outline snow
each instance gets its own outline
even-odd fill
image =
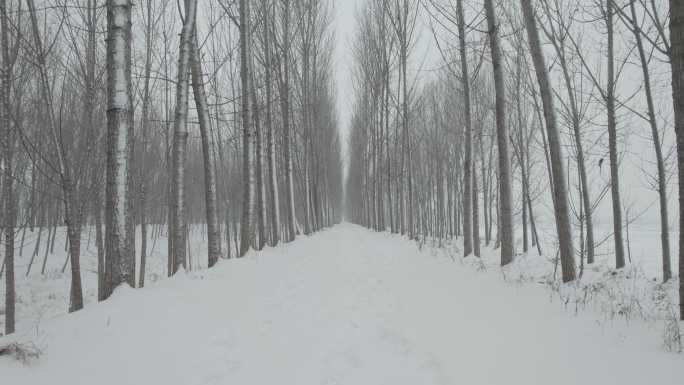
[[[440,249],[411,242],[399,236],[373,232],[351,224],[343,224],[296,242],[220,263],[211,270],[194,271],[152,283],[142,289],[119,288],[110,300],[99,304],[91,303],[82,311],[22,326],[17,334],[0,340],[0,345],[9,341],[34,342],[42,351],[41,357],[27,364],[5,357],[0,358],[0,384],[180,384],[184,385],[225,384],[515,384],[682,384],[684,356],[665,352],[657,336],[661,326],[655,322],[622,322],[618,319],[599,321],[595,311],[570,312],[560,299],[567,286],[552,292],[546,282],[510,279],[523,264],[536,260],[548,263],[546,258],[519,257],[515,265],[505,271],[495,266],[496,252],[488,251],[480,265],[471,258],[461,260],[456,244]]]

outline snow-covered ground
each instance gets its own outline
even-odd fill
[[[533,273],[521,274],[523,265],[548,273],[549,259],[519,256],[515,265],[503,271],[496,267],[496,252],[488,251],[481,262],[459,259],[455,244],[439,249],[427,244],[422,246],[395,235],[376,233],[346,223],[321,233],[237,260],[223,261],[213,270],[200,270],[152,283],[143,289],[120,288],[109,301],[97,304],[91,301],[82,312],[20,324],[20,333],[0,340],[0,345],[10,341],[33,342],[43,354],[26,365],[8,357],[0,357],[0,384],[274,384],[580,384],[682,384],[684,356],[665,352],[659,337],[663,324],[657,320],[630,320],[602,315],[600,307],[575,312],[564,299],[580,297],[569,293],[582,287],[556,287]]]
[[[22,251],[20,244],[22,232],[18,232],[15,250],[16,310],[16,320],[17,330],[40,327],[40,324],[66,312],[69,306],[69,294],[71,277],[66,248],[66,227],[57,227],[54,244],[46,248],[47,231],[43,229],[37,253],[31,265],[31,260],[35,250],[38,237],[38,229],[25,232],[25,243]],[[94,227],[89,227],[82,233],[81,244],[81,274],[85,307],[97,302],[97,253]],[[150,284],[167,277],[167,240],[165,227],[150,226],[148,236],[145,283]],[[204,226],[193,226],[189,236],[191,266],[193,270],[205,268],[207,264],[207,244]],[[140,267],[140,227],[137,228],[136,267]],[[4,281],[0,278],[0,299],[4,301],[5,291]],[[4,331],[4,315],[0,319],[0,336]],[[0,315],[4,307],[0,306]]]

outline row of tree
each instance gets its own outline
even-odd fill
[[[0,132],[2,181],[3,267],[5,282],[5,333],[15,331],[15,258],[24,256],[24,242],[35,242],[26,276],[44,244],[42,275],[58,228],[66,226],[69,265],[71,269],[70,311],[82,309],[84,301],[80,266],[82,237],[94,230],[97,250],[98,300],[105,300],[121,282],[139,288],[145,284],[148,239],[165,233],[168,238],[168,274],[193,268],[188,237],[193,225],[206,226],[208,257],[194,264],[211,267],[220,259],[244,255],[250,250],[293,240],[297,234],[314,232],[341,220],[342,158],[335,104],[329,3],[323,0],[196,1],[144,0],[137,4],[129,0],[0,0],[1,80]]]
[[[623,268],[626,260],[624,232],[629,223],[620,188],[620,163],[630,148],[620,148],[620,138],[628,135],[629,126],[643,127],[651,149],[640,147],[631,150],[651,153],[652,163],[643,169],[658,196],[663,282],[672,278],[668,211],[669,151],[666,139],[677,138],[680,198],[680,277],[684,275],[684,145],[683,43],[684,3],[674,1],[630,0],[522,0],[514,2],[455,0],[372,0],[359,14],[355,51],[355,106],[351,130],[351,157],[346,200],[351,220],[377,230],[390,230],[413,238],[430,237],[440,239],[463,236],[463,254],[479,256],[481,243],[500,248],[502,266],[511,262],[515,254],[515,227],[521,228],[523,253],[533,246],[542,254],[539,214],[547,201],[553,208],[557,254],[564,283],[581,277],[585,264],[595,263],[596,248],[603,242],[595,238],[594,217],[601,201],[610,195],[615,268]],[[417,67],[423,63],[411,53],[420,37],[415,34],[417,19],[423,16],[444,64],[422,77],[420,68],[407,77],[407,61]],[[593,167],[586,153],[608,155],[609,177],[601,175],[603,158]],[[639,81],[635,84],[627,79],[630,70]],[[680,297],[684,299],[684,280],[680,280]],[[659,108],[658,103],[673,104],[674,108]],[[671,73],[672,87],[665,85]]]

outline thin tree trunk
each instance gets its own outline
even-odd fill
[[[140,207],[141,243],[140,268],[138,286],[143,288],[145,281],[145,277],[147,253],[147,188],[146,161],[146,154],[148,145],[149,129],[150,82],[152,53],[152,0],[146,0],[146,20],[145,43],[146,50],[144,76],[142,111],[142,145],[140,163]]]
[[[590,188],[587,177],[583,146],[581,138],[579,109],[577,103],[574,90],[566,61],[565,47],[562,41],[554,44],[559,57],[564,80],[568,94],[570,110],[572,116],[573,136],[575,143],[576,153],[582,200],[582,204],[584,208],[584,215],[586,226],[586,239],[587,261],[588,265],[594,263],[595,253],[593,223],[593,209],[590,197]]]
[[[11,69],[9,50],[9,39],[8,35],[9,21],[7,10],[6,0],[0,0],[0,51],[2,68],[0,74],[0,132],[4,136],[3,193],[4,197],[0,201],[0,208],[4,202],[4,219],[5,255],[3,265],[5,269],[5,335],[15,332],[15,308],[16,296],[15,292],[14,233],[16,222],[16,208],[14,200],[13,173],[13,162],[15,133],[10,121],[10,103],[11,77],[10,73]]]
[[[655,108],[651,88],[651,84],[649,68],[639,28],[635,6],[636,0],[630,0],[630,7],[633,31],[642,68],[644,84],[644,91],[648,108],[648,118],[651,129],[652,137],[656,158],[658,177],[658,189],[660,210],[661,230],[662,267],[663,277],[663,282],[667,282],[672,276],[670,255],[669,232],[669,227],[667,201],[667,178],[659,133],[655,113]]]
[[[485,158],[482,134],[483,127],[480,124],[480,129],[478,135],[478,141],[480,152],[481,176],[482,180],[483,198],[483,209],[485,240],[485,245],[488,246],[490,242],[490,230],[489,201],[489,185],[487,181],[487,170],[485,164]]]
[[[240,67],[242,107],[241,113],[243,136],[243,152],[242,156],[243,166],[243,194],[242,211],[240,231],[240,257],[245,255],[253,243],[253,222],[254,196],[254,173],[252,147],[253,143],[253,136],[252,119],[250,113],[250,71],[249,67],[250,57],[249,47],[250,21],[249,0],[240,0],[239,5],[240,33]]]
[[[485,8],[488,25],[488,30],[491,52],[496,96],[495,97],[496,120],[499,167],[499,221],[501,248],[501,266],[506,265],[513,260],[514,252],[514,238],[512,220],[512,209],[510,163],[508,136],[508,128],[506,124],[504,71],[501,51],[499,40],[499,26],[494,9],[493,0],[485,0]]]
[[[96,234],[97,258],[98,301],[103,301],[106,297],[106,288],[105,271],[106,267],[104,239],[102,231],[102,209],[103,201],[101,180],[99,180],[95,183],[94,190],[95,188],[94,197],[94,208],[93,206],[95,220]]]
[[[212,149],[211,121],[209,117],[209,108],[202,78],[201,57],[196,33],[195,31],[192,42],[190,65],[192,80],[192,85],[199,123],[202,146],[205,192],[205,203],[207,227],[208,253],[208,267],[213,267],[221,256],[221,241],[218,214],[215,167]]]
[[[266,193],[264,177],[264,162],[263,139],[263,133],[260,120],[259,112],[259,105],[257,95],[257,87],[254,72],[251,75],[252,90],[251,95],[253,109],[254,135],[255,176],[256,180],[255,192],[256,196],[256,228],[258,236],[256,240],[256,249],[261,251],[266,242],[266,224],[267,222],[265,205]]]
[[[272,113],[272,89],[271,78],[272,72],[271,47],[270,40],[271,36],[270,25],[271,16],[270,1],[267,1],[267,15],[264,28],[265,73],[266,95],[266,119],[267,149],[268,177],[270,182],[268,191],[269,201],[270,225],[270,245],[273,246],[277,245],[280,239],[280,206],[278,190],[278,183],[276,161],[276,151],[274,137],[274,131]]]
[[[290,40],[289,26],[290,16],[290,0],[284,0],[283,53],[283,83],[281,92],[283,123],[283,140],[286,174],[286,227],[287,241],[290,242],[295,239],[296,231],[296,213],[294,201],[294,191],[293,168],[291,149],[292,143],[290,128],[290,97],[289,70]]]
[[[532,200],[530,195],[529,182],[529,177],[527,174],[527,179],[525,182],[527,185],[527,203],[529,211],[530,221],[532,231],[533,235],[533,246],[536,246],[539,255],[541,256],[542,254],[541,246],[539,237],[535,221],[534,216],[532,205]]]
[[[465,22],[463,8],[463,0],[457,0],[458,25],[459,41],[459,48],[461,68],[461,79],[463,94],[465,128],[465,156],[463,162],[464,171],[463,176],[463,237],[464,257],[472,253],[474,239],[472,225],[475,220],[473,210],[474,199],[473,196],[473,180],[472,176],[473,172],[472,151],[472,125],[469,77],[466,47]]]
[[[80,272],[80,214],[77,209],[76,184],[72,179],[69,163],[63,149],[61,138],[56,125],[56,119],[52,101],[52,96],[47,69],[46,60],[38,24],[35,5],[33,0],[27,0],[29,11],[39,74],[42,100],[49,114],[48,119],[49,132],[57,153],[58,167],[64,202],[67,237],[79,237],[75,240],[70,248],[71,268],[71,291],[70,311],[81,310],[83,302]]]
[[[611,189],[613,216],[613,227],[615,247],[616,268],[621,268],[625,266],[624,247],[622,228],[622,208],[620,196],[619,177],[617,146],[617,130],[615,102],[615,81],[614,58],[614,38],[613,15],[613,0],[606,0],[606,8],[605,13],[608,44],[606,97],[608,126],[611,185]]]
[[[474,167],[473,168],[472,187],[473,195],[472,193],[473,217],[473,251],[475,256],[479,257],[481,256],[480,243],[480,235],[479,228],[480,224],[479,219],[479,208],[478,195],[477,178],[477,174]],[[475,165],[477,159],[473,158],[473,166]]]
[[[526,178],[525,146],[523,138],[526,138],[526,132],[522,117],[521,92],[522,83],[523,53],[519,48],[516,57],[516,76],[515,91],[516,95],[515,100],[516,107],[517,129],[518,145],[517,154],[521,173],[522,187],[521,197],[522,209],[522,219],[523,253],[527,254],[529,247],[528,224],[528,214],[526,202],[526,197],[528,193],[527,188],[527,184],[523,182]]]
[[[307,36],[302,36],[303,44],[301,79],[302,97],[303,131],[304,131],[303,140],[303,167],[304,179],[303,183],[304,191],[303,197],[304,203],[304,234],[307,235],[311,233],[310,178],[310,157],[311,155],[309,150],[311,137],[311,109],[310,96],[311,90],[309,83],[309,76],[310,70],[309,66],[310,46]],[[375,214],[373,201],[371,198],[371,223],[375,224]],[[306,30],[301,34],[306,35]],[[308,15],[304,16],[308,19]],[[309,28],[308,24],[305,28]],[[373,193],[371,188],[371,194]]]
[[[55,236],[56,226],[53,224],[55,220],[51,218],[47,218],[48,228],[48,232],[45,247],[44,257],[43,262],[41,268],[41,275],[45,275],[45,271],[46,267],[48,254],[50,250],[50,242]],[[51,226],[52,224],[52,230]]]

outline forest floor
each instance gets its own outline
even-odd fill
[[[151,283],[142,289],[119,288],[106,303],[89,303],[83,311],[24,325],[15,336],[0,338],[0,344],[16,341],[40,349],[40,357],[21,362],[6,356],[0,357],[0,384],[177,384],[182,385],[227,384],[424,384],[682,384],[683,355],[664,351],[660,337],[663,322],[603,314],[594,306],[579,307],[570,292],[583,290],[555,286],[536,275],[525,275],[535,259],[548,275],[550,259],[520,257],[512,268],[499,269],[495,251],[488,251],[481,260],[459,258],[457,245],[421,245],[391,234],[371,232],[355,225],[343,224],[296,242],[220,263],[212,270],[199,270]]]

